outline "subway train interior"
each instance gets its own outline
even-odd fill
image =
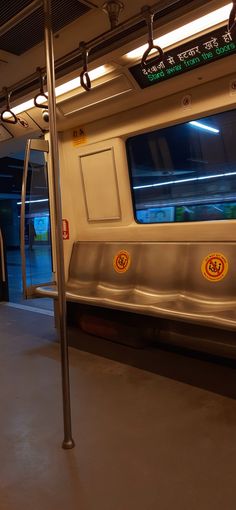
[[[236,345],[236,1],[229,3],[219,0],[160,0],[148,6],[141,0],[9,0],[0,9],[0,340],[3,359],[1,400],[6,415],[2,424],[10,459],[4,453],[0,483],[0,510],[27,509],[27,485],[34,509],[70,508],[119,510],[146,509],[235,509],[232,475],[235,469],[236,391],[235,365]],[[65,461],[57,444],[60,439],[60,410],[54,415],[59,377],[56,366],[61,361],[62,370],[64,449],[72,449]],[[45,449],[57,458],[58,469],[38,453]],[[72,398],[70,392],[68,345],[72,377]],[[48,414],[47,433],[44,420]]]

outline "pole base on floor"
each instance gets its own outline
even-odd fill
[[[62,444],[62,448],[65,449],[71,449],[75,447],[75,443],[73,439],[72,438],[69,440],[64,440]]]

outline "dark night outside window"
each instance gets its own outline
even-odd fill
[[[170,127],[135,136],[127,140],[127,150],[133,196],[135,216],[136,220],[141,223],[156,223],[202,221],[236,219],[236,109]]]

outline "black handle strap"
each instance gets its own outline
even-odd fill
[[[90,91],[91,89],[91,81],[89,75],[87,71],[82,71],[80,75],[81,86],[87,91]]]
[[[81,85],[84,89],[85,90],[89,92],[91,89],[91,81],[88,72],[88,56],[89,52],[86,46],[85,42],[81,41],[79,47],[82,53],[83,65],[83,69],[80,75],[80,79]]]
[[[10,91],[5,87],[2,89],[5,91],[6,97],[6,109],[2,111],[0,117],[1,121],[10,124],[17,124],[18,120],[16,116],[10,107],[10,101],[11,91]],[[5,118],[5,117],[6,113],[8,117],[9,113],[10,114],[10,118]]]
[[[40,67],[36,67],[38,68],[36,70],[39,76],[40,91],[34,98],[34,103],[35,107],[41,108],[45,110],[46,109],[48,109],[48,105],[43,104],[40,102],[39,104],[39,98],[45,98],[48,102],[48,98],[44,91],[44,87],[45,75]]]
[[[145,68],[148,64],[147,58],[148,58],[150,54],[153,49],[157,51],[159,56],[155,56],[155,60],[156,58],[159,64],[162,60],[163,60],[164,56],[163,50],[158,46],[154,44],[153,35],[153,24],[154,14],[151,10],[149,6],[144,6],[141,11],[144,15],[147,24],[148,32],[148,47],[145,51],[142,57],[141,62],[141,66]]]
[[[144,53],[141,60],[141,66],[144,67],[148,66],[148,62],[147,59],[152,49],[155,49],[157,52],[158,50],[159,55],[155,56],[155,61],[156,59],[158,64],[163,60],[164,56],[163,50],[158,46],[156,45],[151,45],[153,46],[149,46],[147,50]]]

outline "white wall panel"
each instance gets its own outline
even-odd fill
[[[82,155],[79,158],[81,167],[85,200],[87,212],[87,217],[88,221],[94,221],[115,220],[120,219],[121,215],[118,190],[115,164],[113,148],[108,149],[90,154]]]

